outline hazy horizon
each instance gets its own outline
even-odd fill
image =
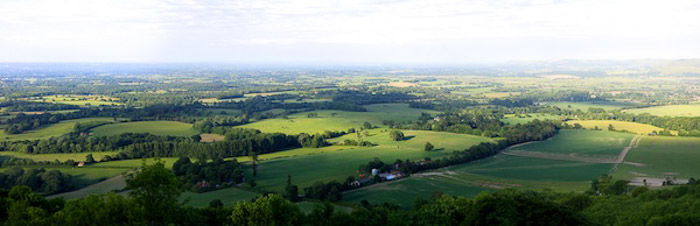
[[[468,1],[322,1],[318,0],[292,1],[232,1],[82,0],[56,1],[34,0],[29,1],[7,0],[0,3],[0,62],[123,63],[199,63],[309,65],[382,65],[400,64],[423,65],[454,65],[578,59],[593,60],[680,59],[700,58],[700,24],[695,19],[700,13],[700,2],[685,0],[669,2],[620,0],[606,1],[599,0],[589,1],[548,0],[526,1],[515,0],[495,1],[478,0]]]

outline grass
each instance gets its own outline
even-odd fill
[[[662,116],[669,116],[676,117],[674,116],[695,117],[700,116],[700,104],[693,104],[691,105],[672,105],[658,106],[642,108],[638,108],[625,110],[625,112],[637,114],[648,113],[653,115]]]
[[[541,120],[561,120],[561,117],[556,115],[549,114],[543,113],[533,113],[529,114],[509,114],[505,115],[505,119],[500,120],[507,124],[513,125],[518,124],[524,124],[536,119]]]
[[[99,161],[105,156],[109,155],[113,155],[118,152],[96,152],[74,153],[69,153],[47,154],[31,154],[16,152],[10,152],[6,151],[4,152],[0,152],[0,156],[5,156],[24,159],[30,159],[34,161],[53,161],[58,160],[62,162],[69,160],[80,161],[84,161],[86,156],[91,153],[95,159]]]
[[[422,131],[403,131],[407,136],[413,138],[403,141],[391,141],[388,134],[380,129],[371,130],[370,136],[363,139],[380,145],[372,147],[350,147],[340,150],[328,151],[322,154],[305,155],[262,161],[259,165],[257,181],[259,190],[281,191],[285,185],[287,175],[291,175],[295,184],[302,188],[306,187],[317,181],[328,181],[332,180],[343,181],[349,176],[357,176],[357,170],[359,166],[372,160],[376,157],[386,162],[392,162],[398,159],[407,159],[416,160],[428,157],[435,158],[447,155],[456,150],[462,150],[481,142],[489,142],[488,138],[468,135]],[[422,147],[429,141],[434,144],[440,151],[425,152]],[[338,140],[349,139],[352,135],[335,139]]]
[[[117,135],[125,133],[150,133],[156,135],[185,136],[191,136],[199,133],[192,128],[192,124],[174,121],[138,121],[136,122],[130,122],[113,124],[96,127],[91,131],[97,136],[106,136]]]
[[[465,196],[469,197],[484,192],[507,188],[541,190],[552,190],[562,192],[578,192],[586,190],[589,186],[591,180],[609,172],[613,166],[612,164],[600,164],[562,161],[503,155],[498,155],[490,158],[413,175],[411,177],[393,182],[374,185],[344,194],[344,200],[354,202],[365,200],[375,204],[386,202],[394,203],[403,207],[410,207],[417,198],[428,198],[437,192],[450,195]]]
[[[603,164],[563,161],[514,156],[499,155],[488,159],[470,164],[465,164],[458,167],[454,167],[452,170],[458,172],[462,172],[491,177],[520,180],[537,181],[564,182],[587,182],[609,172],[613,165],[611,164]]]
[[[549,102],[544,104],[554,106],[564,109],[574,110],[578,109],[582,111],[588,111],[589,108],[601,108],[607,111],[617,110],[625,108],[637,106],[635,104],[629,103],[620,102],[606,101],[597,101],[595,102]]]
[[[648,176],[662,178],[671,176],[681,178],[687,178],[691,177],[700,178],[700,164],[697,163],[700,161],[700,138],[688,137],[647,136],[642,138],[637,147],[632,149],[627,156],[625,162],[641,163],[643,165],[637,165],[623,164],[619,166],[620,168],[615,175],[624,178],[630,178],[638,176]]]
[[[3,131],[0,131],[0,139],[8,141],[17,140],[28,140],[47,139],[51,137],[55,137],[63,135],[72,132],[75,125],[75,123],[83,123],[106,122],[110,122],[114,120],[111,118],[85,118],[83,119],[67,120],[52,124],[45,127],[33,130],[27,131],[23,133],[19,134],[8,134]]]
[[[218,134],[206,133],[202,133],[204,134],[200,134],[201,142],[212,142],[223,141],[225,140],[225,136]]]
[[[512,150],[532,151],[548,153],[563,154],[574,154],[584,156],[598,156],[613,157],[618,155],[624,147],[628,146],[634,135],[626,133],[604,131],[586,130],[560,130],[559,134],[545,141],[528,143],[528,144],[512,148]]]
[[[180,200],[185,202],[185,205],[196,207],[207,207],[212,200],[218,199],[222,201],[225,206],[230,206],[236,202],[245,201],[249,201],[261,195],[260,194],[236,188],[227,188],[214,191],[201,193],[190,192],[186,192],[181,195]]]
[[[585,128],[593,128],[597,127],[604,130],[608,129],[609,125],[612,125],[616,130],[621,131],[626,131],[638,134],[647,134],[651,133],[655,131],[659,132],[665,129],[651,125],[633,122],[620,121],[610,120],[572,120],[567,122],[567,124],[572,125],[577,123],[581,125]]]
[[[38,99],[29,99],[29,101],[50,103],[65,104],[70,105],[87,106],[118,105],[123,105],[123,103],[117,102],[120,99],[106,96],[88,95],[52,95],[48,96],[44,96]]]
[[[407,104],[377,104],[375,105],[369,105],[365,106],[369,112],[352,112],[328,110],[317,111],[301,113],[290,115],[286,119],[282,118],[270,119],[260,121],[240,126],[246,128],[253,128],[258,129],[264,132],[279,132],[288,134],[311,133],[309,134],[320,133],[326,131],[344,131],[350,128],[361,128],[364,122],[369,122],[373,125],[377,126],[381,126],[383,120],[392,120],[401,122],[417,120],[422,112],[435,114],[435,111],[410,108]],[[316,117],[308,118],[309,113],[316,113]]]
[[[449,195],[470,197],[475,196],[479,193],[494,190],[489,188],[472,186],[459,180],[441,177],[413,177],[404,179],[393,182],[384,183],[348,192],[343,195],[343,201],[358,202],[366,200],[373,204],[390,203],[398,205],[402,207],[411,207],[418,198],[425,199],[429,199],[434,195],[440,193]]]
[[[98,183],[89,185],[85,187],[74,191],[57,194],[51,196],[48,198],[56,198],[60,197],[66,199],[73,199],[85,197],[89,195],[98,194],[102,194],[106,193],[120,190],[126,187],[126,181],[123,176],[119,175],[105,180]]]

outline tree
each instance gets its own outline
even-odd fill
[[[392,140],[397,141],[399,141],[404,140],[405,136],[404,133],[399,130],[391,130],[389,134]]]
[[[219,199],[215,199],[213,200],[209,203],[209,207],[212,208],[222,208],[224,206],[223,202]]]
[[[130,197],[134,198],[137,204],[145,210],[145,217],[152,224],[166,224],[172,220],[172,216],[176,211],[179,206],[178,199],[181,192],[180,182],[170,169],[165,168],[163,161],[157,160],[154,164],[150,165],[143,164],[140,170],[133,174],[127,175],[127,189],[133,190],[129,194]]]
[[[615,131],[615,129],[613,125],[611,124],[609,124],[608,129],[610,131]]]
[[[366,121],[363,123],[363,129],[371,129],[373,128],[372,124]]]
[[[429,142],[426,142],[424,149],[426,151],[432,151],[434,150],[434,146]]]
[[[292,184],[290,175],[288,175],[287,186],[286,184],[285,193],[285,198],[293,202],[299,201],[298,200],[298,186]]]
[[[252,202],[240,202],[234,205],[232,213],[230,217],[233,225],[300,225],[303,215],[296,205],[278,195],[272,194],[260,198]]]
[[[92,163],[96,162],[92,154],[88,154],[86,157],[86,158],[85,162],[88,163]]]
[[[257,176],[257,166],[258,156],[256,152],[255,151],[251,151],[250,154],[251,160],[252,162],[253,176]]]

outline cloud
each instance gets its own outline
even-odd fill
[[[571,58],[590,57],[599,58],[630,57],[619,52],[632,52],[640,58],[653,57],[700,57],[700,47],[691,40],[700,36],[700,4],[692,0],[667,1],[637,0],[600,0],[578,1],[546,0],[408,0],[404,1],[340,0],[336,1],[320,0],[75,0],[60,1],[39,0],[2,0],[0,4],[0,47],[0,61],[92,61],[224,61],[228,59],[258,61],[272,60],[294,62],[298,60],[339,62],[363,60],[370,61],[477,61],[485,59],[502,60],[561,57]]]

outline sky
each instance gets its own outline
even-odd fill
[[[201,0],[0,0],[0,62],[202,62],[288,64],[380,64],[403,63],[430,64],[457,64],[570,59],[650,59],[700,58],[700,0],[577,0],[424,0]]]

